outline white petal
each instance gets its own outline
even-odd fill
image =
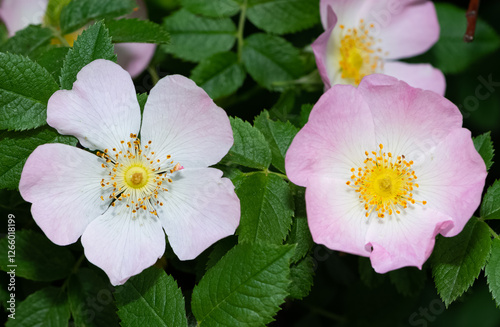
[[[122,204],[111,208],[89,224],[82,237],[82,243],[88,260],[105,271],[113,285],[121,285],[130,277],[139,273],[155,263],[163,254],[165,250],[165,236],[159,219],[146,211],[140,210],[134,214]]]
[[[49,125],[57,129],[59,133],[66,135],[73,135],[77,137],[82,145],[90,149],[110,149],[119,145],[121,140],[128,141],[131,133],[137,134],[140,126],[140,109],[137,99],[134,85],[128,72],[116,64],[110,61],[100,59],[92,62],[83,68],[78,74],[72,90],[62,90],[55,92],[49,100],[47,110],[47,121]]]
[[[167,234],[170,245],[178,257],[182,260],[193,259],[215,242],[234,233],[239,223],[240,215],[240,205],[239,200],[234,191],[234,186],[228,178],[221,178],[222,172],[216,169],[207,168],[205,169],[187,169],[177,172],[173,177],[173,182],[168,187],[169,191],[160,193],[161,200],[165,204],[158,208],[158,215]]]
[[[100,157],[68,145],[58,144],[46,144],[38,147],[29,157],[22,172],[19,188],[24,199],[32,203],[31,211],[34,219],[50,240],[59,245],[65,245],[76,242],[90,222],[105,211],[110,203],[109,199],[101,200],[100,196],[106,196],[100,185],[101,181],[106,175],[108,171],[101,167]]]
[[[167,155],[171,155],[173,160],[188,168],[203,168],[217,163],[229,150],[233,143],[233,135],[229,120],[225,111],[217,106],[204,91],[188,78],[178,75],[164,77],[151,91],[145,106],[141,131],[141,142],[153,141],[151,147],[162,161]]]

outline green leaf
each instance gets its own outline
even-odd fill
[[[500,180],[496,180],[493,185],[489,187],[484,197],[483,198],[480,210],[480,214],[483,219],[500,219]]]
[[[114,49],[108,31],[102,22],[97,22],[84,31],[78,37],[73,46],[73,48],[68,51],[61,73],[61,87],[68,90],[73,88],[73,84],[76,80],[77,74],[84,66],[97,59],[104,59],[111,60],[116,62],[116,56],[114,53]]]
[[[441,237],[437,240],[434,252],[431,258],[432,270],[436,287],[441,298],[447,307],[471,286],[485,265],[490,252],[491,242],[489,229],[486,223],[473,217],[468,222],[460,234],[454,237],[450,238]]]
[[[193,61],[197,62],[209,57],[216,53],[230,50],[233,46],[236,39],[236,26],[230,18],[220,18],[216,19],[198,16],[191,13],[184,9],[182,9],[165,19],[164,24],[165,29],[171,34],[171,44],[162,47],[168,52],[183,60]]]
[[[46,124],[46,108],[48,100],[54,92],[60,88],[49,73],[42,67],[36,63],[25,57],[18,55],[6,53],[0,53],[0,129],[17,130],[23,130],[35,128]]]
[[[285,156],[288,149],[296,134],[298,133],[299,129],[287,121],[286,123],[279,121],[274,121],[270,119],[269,113],[265,109],[260,115],[255,118],[254,126],[261,131],[269,144],[272,155],[272,165],[285,174]]]
[[[230,117],[230,121],[233,131],[234,143],[229,152],[225,157],[224,161],[248,167],[260,169],[267,169],[271,162],[271,151],[267,142],[261,132],[257,129],[253,127],[247,122],[245,122],[239,118],[234,118]]]
[[[239,12],[240,8],[237,2],[230,0],[209,0],[211,1],[203,0],[180,0],[182,6],[191,12],[197,14],[216,18],[223,17],[227,17],[232,16]]]
[[[493,163],[494,152],[493,143],[491,140],[491,137],[490,132],[488,132],[475,137],[473,137],[473,142],[476,149],[481,156],[485,162],[487,170],[489,170],[489,169]]]
[[[290,268],[290,275],[291,283],[288,289],[289,294],[289,298],[294,299],[302,299],[308,295],[313,285],[314,281],[314,268],[315,263],[313,258],[310,256],[308,256],[296,263],[297,264],[292,264]]]
[[[266,242],[280,244],[286,237],[291,227],[294,208],[293,199],[291,195],[289,185],[279,177],[274,174],[255,173],[245,177],[243,181],[235,191],[238,196],[241,204],[241,218],[237,233],[238,233],[240,242]]]
[[[272,120],[280,120],[284,122],[288,121],[288,115],[290,114],[294,107],[297,94],[296,90],[292,89],[288,89],[281,93],[278,100],[269,111],[269,115]]]
[[[45,46],[49,44],[54,36],[51,30],[47,28],[42,27],[39,25],[30,25],[25,28],[19,31],[12,37],[8,39],[5,43],[0,46],[0,52],[9,52],[15,54],[22,54],[26,56],[29,56],[38,49]]]
[[[424,288],[426,279],[426,272],[415,267],[405,267],[400,269],[389,272],[389,277],[391,282],[396,288],[399,293],[406,296],[414,296],[418,295],[420,291]]]
[[[302,127],[308,122],[309,116],[313,108],[313,105],[311,104],[303,104],[301,107],[300,118],[299,122],[299,126]]]
[[[272,90],[284,88],[284,82],[296,79],[302,75],[302,63],[299,51],[291,43],[280,37],[267,34],[262,34],[258,33],[252,35],[245,40],[242,53],[242,60],[248,72],[253,78],[258,83],[264,87]]]
[[[15,319],[7,319],[6,327],[44,326],[57,327],[67,327],[69,322],[70,314],[69,307],[65,292],[60,289],[53,287],[47,287],[29,295],[24,301],[18,303],[16,310]]]
[[[62,9],[66,6],[72,1],[70,0],[49,0],[48,2],[46,11],[44,17],[44,24],[50,26],[56,27],[56,28],[60,27],[60,23],[59,22]]]
[[[181,291],[172,276],[168,275],[162,270],[155,267],[151,267],[141,273],[140,275],[134,276],[123,285],[118,287],[115,296],[117,301],[118,311],[122,326],[167,326],[176,327],[187,326],[187,322],[184,298]]]
[[[73,0],[61,10],[60,17],[60,25],[62,34],[67,34],[76,30],[82,27],[91,21],[108,18],[113,18],[125,15],[132,12],[135,8],[139,8],[135,0]]]
[[[52,281],[61,279],[69,275],[75,262],[73,256],[68,248],[56,245],[43,235],[30,230],[17,230],[15,233],[15,239],[14,246],[7,237],[0,240],[0,249],[4,254],[0,259],[0,268],[5,271],[9,271],[11,265],[18,265],[15,269],[16,276],[38,281]],[[11,258],[6,254],[14,254]]]
[[[379,286],[385,281],[386,275],[377,273],[372,267],[370,259],[366,257],[359,257],[358,262],[358,268],[360,276],[361,281],[369,288],[373,289]]]
[[[78,272],[70,277],[68,287],[68,299],[71,313],[76,327],[107,326],[118,326],[119,321],[116,312],[116,307],[113,300],[112,289],[110,284],[89,268],[81,268]]]
[[[201,87],[209,94],[211,98],[215,99],[227,96],[232,94],[242,86],[246,75],[246,73],[242,66],[238,61],[236,54],[232,52],[221,52],[214,55],[201,61],[199,65],[194,68],[190,77],[197,85]]]
[[[105,24],[112,38],[113,43],[129,42],[142,43],[147,43],[168,44],[170,41],[170,36],[166,30],[160,25],[149,20],[131,19],[120,19],[118,20],[108,20]]]
[[[60,80],[61,71],[64,63],[64,61],[70,48],[66,47],[56,47],[48,50],[44,52],[36,58],[37,63],[41,66],[45,68],[53,77],[56,81]]]
[[[192,297],[192,311],[197,320],[200,327],[207,326],[263,326],[271,321],[288,294],[287,290],[290,283],[288,277],[290,273],[289,262],[295,247],[287,245],[260,244],[239,244],[227,253],[214,267],[209,270],[194,289]]]
[[[485,269],[485,273],[489,287],[489,289],[495,301],[497,306],[500,306],[500,239],[496,238],[492,240],[491,254]]]
[[[464,18],[466,14],[465,10],[450,4],[440,3],[436,3],[435,5],[441,29],[440,37],[438,41],[431,49],[431,54],[434,58],[433,64],[445,73],[457,73],[466,69],[474,62],[488,54],[493,52],[500,47],[500,38],[493,28],[480,18],[477,19],[475,34],[475,40],[471,43],[467,43],[463,41],[463,36],[466,29],[467,22]]]
[[[22,169],[28,156],[34,151],[37,146],[47,143],[62,143],[72,145],[76,145],[77,141],[74,137],[68,136],[61,136],[52,128],[46,126],[37,129],[23,132],[0,132],[0,188],[17,189],[18,187]]]
[[[141,116],[144,110],[145,105],[147,101],[148,95],[147,93],[140,93],[142,94],[137,94],[137,99],[140,106],[141,114]]]
[[[308,225],[307,219],[305,213],[303,214],[300,213],[301,210],[297,207],[301,206],[300,201],[304,202],[304,194],[302,190],[302,197],[301,201],[298,197],[295,197],[296,214],[293,220],[292,226],[286,242],[288,244],[296,244],[296,250],[292,258],[292,262],[295,263],[302,259],[308,253],[312,246],[313,242]]]
[[[271,33],[283,34],[286,33],[293,33],[311,27],[320,22],[319,8],[318,1],[314,0],[248,0],[248,4],[247,15],[249,20],[259,28]]]
[[[214,245],[213,249],[210,253],[208,259],[206,263],[206,268],[207,270],[211,268],[231,249],[236,245],[238,240],[236,236],[232,235],[233,236],[227,237],[219,241]]]

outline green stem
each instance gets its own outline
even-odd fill
[[[244,0],[241,6],[241,11],[240,15],[239,20],[237,35],[238,46],[237,50],[238,56],[238,61],[241,62],[243,45],[244,41],[243,37],[244,31],[244,27],[246,18],[247,0]]]
[[[489,231],[490,229],[490,234],[495,238],[499,238],[499,236],[488,224]]]
[[[290,179],[287,176],[287,175],[276,172],[271,171],[267,169],[264,170],[255,171],[244,173],[243,174],[244,176],[248,176],[260,173],[263,173],[267,175],[269,174],[273,174],[280,177],[281,178],[288,180]]]
[[[156,70],[156,68],[151,65],[147,67],[147,69],[152,78],[153,86],[157,84],[159,80],[159,76]]]
[[[308,304],[304,304],[314,313],[323,316],[331,320],[338,322],[346,322],[347,320],[346,318],[339,315],[320,308],[318,308]]]
[[[76,273],[79,267],[83,261],[85,257],[84,254],[82,254],[73,267],[71,271],[70,275],[64,282],[61,288],[61,291],[63,291],[67,286],[69,282],[70,278],[70,276]]]
[[[61,43],[62,44],[67,47],[71,47],[71,46],[58,29],[53,27],[50,27],[51,31],[52,30],[54,37],[58,39]]]

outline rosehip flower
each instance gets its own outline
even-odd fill
[[[75,243],[80,236],[88,260],[105,271],[114,285],[122,284],[129,278],[155,263],[165,252],[165,231],[172,249],[181,260],[192,260],[217,240],[233,234],[239,222],[240,206],[232,183],[217,169],[207,167],[216,163],[228,152],[233,142],[232,130],[226,112],[215,105],[208,95],[191,80],[179,75],[166,76],[152,89],[145,105],[141,123],[141,113],[131,76],[117,64],[104,60],[96,60],[83,68],[78,74],[72,90],[59,90],[48,101],[47,122],[62,134],[76,136],[82,145],[95,153],[62,144],[47,144],[39,146],[28,158],[22,172],[19,188],[24,199],[32,203],[31,211],[34,219],[50,240],[59,245]]]
[[[42,24],[47,6],[49,0],[2,0],[0,3],[0,18],[5,24],[8,30],[9,36],[13,36],[16,32],[26,27],[31,24]],[[131,74],[134,79],[146,69],[154,54],[156,48],[156,44],[140,43],[119,43],[115,45],[115,52],[117,55],[117,62]],[[132,18],[147,19],[147,9],[143,0],[136,0],[138,6],[138,10],[125,17]],[[83,29],[77,31],[64,36],[71,46]]]
[[[286,172],[292,183],[306,187],[306,203],[308,222],[314,241],[331,249],[369,257],[375,270],[381,273],[407,266],[421,267],[431,253],[438,233],[448,237],[457,235],[479,206],[487,172],[485,163],[475,149],[469,131],[462,127],[462,117],[457,107],[449,101],[436,93],[411,87],[406,83],[385,75],[375,74],[364,78],[357,88],[350,85],[335,85],[322,96],[312,110],[308,122],[294,139],[286,155]]]
[[[414,56],[425,52],[438,40],[440,29],[434,5],[431,1],[421,0],[320,0],[320,14],[325,31],[312,45],[318,69],[327,90],[334,84],[345,84],[358,85],[363,77],[375,73],[381,73],[392,76],[405,81],[412,86],[434,91],[444,96],[446,83],[444,76],[440,70],[434,68],[429,64],[408,64],[394,60]]]

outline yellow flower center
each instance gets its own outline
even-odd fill
[[[382,59],[376,54],[382,51],[380,48],[375,49],[376,41],[373,36],[370,36],[370,29],[375,28],[372,23],[369,28],[365,25],[363,20],[360,20],[359,27],[346,29],[344,25],[340,25],[342,35],[340,43],[340,58],[339,63],[341,71],[341,77],[348,80],[354,85],[358,85],[363,77],[375,73],[378,68],[382,68]]]
[[[125,184],[129,187],[136,189],[140,189],[148,183],[149,176],[149,169],[141,165],[132,165],[126,170],[124,174],[124,178]]]
[[[175,166],[170,154],[163,158],[164,163],[151,148],[151,140],[143,146],[135,134],[130,134],[131,140],[127,142],[121,141],[121,148],[106,149],[102,152],[97,152],[97,155],[103,159],[102,167],[109,171],[106,178],[103,178],[100,183],[102,188],[109,193],[108,199],[112,199],[111,205],[115,207],[116,201],[122,201],[126,202],[126,207],[131,209],[132,213],[136,213],[140,209],[149,211],[152,214],[156,215],[156,205],[163,206],[163,202],[160,202],[159,193],[169,191],[164,184],[174,182],[168,175],[183,168],[178,162]],[[105,200],[105,196],[101,196],[101,200]]]
[[[351,180],[346,182],[347,185],[355,189],[359,196],[360,201],[364,206],[367,218],[374,209],[379,218],[384,218],[386,214],[391,215],[394,213],[400,214],[402,209],[406,209],[410,204],[420,203],[426,205],[427,201],[418,201],[413,198],[413,193],[414,189],[420,186],[416,183],[417,177],[412,168],[413,161],[406,161],[404,155],[395,157],[390,153],[381,152],[384,146],[380,143],[378,153],[374,151],[370,153],[365,152],[366,158],[364,162],[365,167],[356,169],[351,167]]]

